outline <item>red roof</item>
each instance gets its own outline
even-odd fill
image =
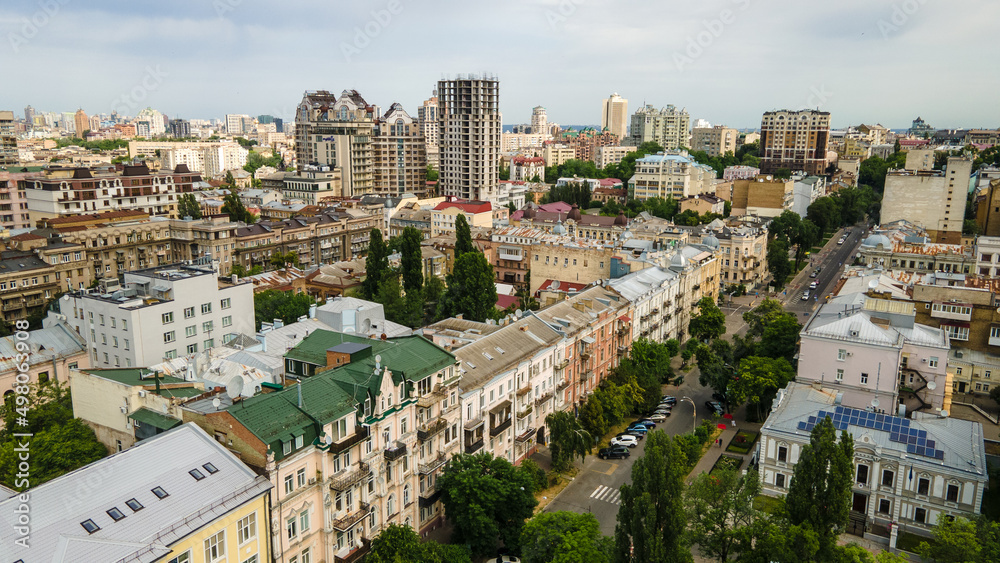
[[[538,291],[549,290],[553,291],[574,292],[578,292],[587,287],[587,284],[583,283],[554,280],[548,279],[539,287]]]
[[[899,141],[901,146],[918,146],[927,145],[931,142],[927,139],[900,139]]]
[[[520,300],[516,295],[506,295],[498,294],[497,299],[498,297],[496,307],[502,310],[518,304]]]
[[[617,319],[623,322],[630,322],[631,318],[626,315],[622,315]]]
[[[615,178],[605,178],[600,180],[600,186],[604,187],[608,187],[619,186],[623,184],[622,180]]]
[[[24,233],[11,237],[11,240],[17,241],[36,240],[40,239],[44,239],[44,237],[28,232],[30,233]]]
[[[476,214],[485,212],[487,213],[492,211],[492,206],[490,202],[474,201],[469,201],[465,202],[443,202],[437,205],[433,210],[441,210],[456,207],[468,213]]]
[[[540,157],[532,157],[516,156],[512,158],[512,164],[540,164],[545,165],[545,160]]]

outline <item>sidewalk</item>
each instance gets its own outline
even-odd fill
[[[761,424],[742,421],[737,421],[735,426],[729,421],[721,420],[727,422],[727,427],[719,436],[722,440],[721,446],[711,445],[687,477],[686,483],[690,484],[698,474],[710,472],[721,455],[725,455],[743,459],[740,469],[745,469],[757,446],[757,442],[755,442],[751,451],[746,454],[741,454],[725,451],[737,433],[742,430],[760,433]],[[742,413],[733,413],[736,418],[741,418]]]

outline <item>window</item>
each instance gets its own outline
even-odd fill
[[[101,326],[105,326],[105,318],[103,314],[100,314],[99,317],[99,321]]]
[[[171,559],[168,563],[191,563],[191,551],[189,550],[175,558]]]
[[[286,455],[290,454],[292,450],[292,443],[291,441],[287,441],[282,443],[283,450],[283,454]]]
[[[134,512],[136,512],[144,508],[142,504],[134,498],[133,498],[126,501],[126,505]]]
[[[191,318],[195,316],[195,311],[194,307],[189,307],[184,309],[184,318],[187,319]]]
[[[198,481],[199,481],[205,478],[205,476],[201,471],[197,469],[194,469],[188,472],[193,477]]]
[[[123,319],[122,322],[122,330],[128,331],[128,327],[127,320]]]
[[[197,328],[196,325],[192,325],[185,328],[185,336],[188,337],[192,337],[196,336],[197,332]]]
[[[294,539],[297,535],[297,520],[294,516],[286,521],[286,534],[288,539]]]
[[[844,370],[842,369],[837,369],[836,377],[836,381],[838,382],[842,382],[844,378]]]
[[[933,357],[933,356],[929,358],[929,366],[933,368],[939,367],[938,366],[938,362],[939,358],[937,357]]]
[[[917,493],[920,495],[927,495],[929,490],[929,479],[925,478],[920,478],[918,481],[918,488]]]
[[[784,488],[785,486],[785,475],[780,473],[775,475],[775,486],[779,488]]]
[[[164,334],[164,343],[170,343],[175,341],[175,333],[174,331],[170,331],[165,333]]]
[[[940,327],[946,331],[951,339],[957,340],[968,341],[969,339],[969,327],[962,327],[942,324]]]
[[[257,563],[259,562],[258,555],[254,554],[247,559],[242,562],[243,563]]]
[[[125,518],[125,514],[121,510],[116,507],[114,507],[106,511],[109,516],[116,522],[121,520]],[[957,491],[956,494],[957,497]]]
[[[892,487],[894,483],[894,472],[890,470],[883,470],[882,476],[881,485],[885,487]]]
[[[868,384],[868,373],[861,373],[860,382],[863,386]]]
[[[207,321],[202,323],[202,331],[205,332],[210,332],[215,329],[214,328],[213,323],[212,321]]]
[[[201,305],[201,313],[204,314],[209,314],[212,312],[212,308],[211,303],[206,303]]]
[[[920,523],[926,523],[926,509],[920,508],[916,508],[914,515],[914,521]]]
[[[300,563],[311,563],[311,548],[306,548],[301,552],[300,559]],[[350,530],[348,534],[353,535],[353,530]]]
[[[178,356],[176,350],[170,350],[165,353],[165,358],[168,359],[174,359]]]
[[[150,490],[157,498],[161,500],[165,498],[170,495],[162,488],[158,486]]]
[[[238,544],[241,545],[256,537],[256,512],[255,512],[248,515],[239,521],[237,528],[238,534]]]
[[[882,514],[889,514],[891,510],[891,504],[890,500],[886,499],[880,499],[877,511]]]
[[[838,361],[845,361],[847,356],[847,351],[844,349],[839,349],[838,352]]]
[[[228,327],[232,325],[232,317],[230,316],[226,316],[222,318],[222,326],[224,327]]]
[[[867,465],[858,465],[857,469],[856,478],[856,482],[861,485],[867,485],[868,482],[869,468]]]
[[[303,435],[299,435],[295,437],[295,447],[296,449],[301,448],[303,447],[304,439],[303,440]]]
[[[214,339],[208,339],[203,342],[203,348],[204,350],[208,350],[214,347]]]
[[[784,446],[779,446],[777,453],[777,460],[780,462],[787,462],[787,448]]]
[[[959,493],[959,489],[958,485],[949,484],[947,488],[946,495],[946,500],[949,502],[958,502]]]
[[[389,495],[386,506],[387,514],[387,519],[396,513],[395,499],[395,495]]]
[[[406,506],[410,504],[411,488],[409,484],[405,484],[403,491],[403,505]]]
[[[162,313],[162,324],[169,324],[173,322],[174,321],[173,312]]]
[[[305,486],[306,480],[305,468],[301,468],[296,472],[297,480],[297,485],[300,487]]]
[[[225,555],[225,530],[224,530],[205,540],[204,544],[205,552],[205,559],[206,563],[210,563],[222,559]]]
[[[286,475],[284,479],[285,494],[291,494],[294,490],[294,480],[292,475]]]
[[[215,465],[211,463],[207,463],[202,466],[209,474],[213,474],[218,472],[218,470]]]
[[[187,347],[187,354],[193,354],[197,353],[198,349],[198,347],[197,343],[193,343],[195,344],[189,344]]]
[[[101,529],[93,520],[89,519],[81,522],[81,526],[85,528],[86,532],[87,530],[90,535]]]
[[[225,298],[221,300],[220,305],[222,309],[229,309],[231,306],[231,299],[229,298]]]
[[[308,511],[303,511],[299,516],[299,523],[301,532],[307,532],[310,528],[310,519]]]

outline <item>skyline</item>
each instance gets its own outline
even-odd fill
[[[762,4],[755,0],[729,0],[691,7],[675,2],[651,4],[629,11],[610,9],[612,3],[577,0],[519,0],[503,11],[446,0],[426,11],[403,0],[337,7],[311,1],[290,9],[251,0],[180,1],[170,5],[140,6],[116,1],[97,7],[53,0],[49,4],[16,0],[0,8],[8,75],[29,76],[0,104],[20,115],[28,104],[40,111],[135,112],[150,105],[173,118],[214,119],[228,114],[270,114],[290,121],[305,90],[358,90],[369,103],[385,108],[398,101],[413,115],[441,77],[489,73],[500,79],[500,104],[505,124],[528,123],[532,106],[545,106],[551,123],[599,124],[602,100],[615,91],[629,101],[629,116],[645,103],[687,109],[691,117],[738,128],[758,128],[763,111],[818,108],[832,113],[833,128],[877,122],[894,129],[906,128],[918,116],[938,128],[1000,127],[1000,111],[989,94],[1000,86],[1000,76],[983,71],[979,62],[1000,51],[989,39],[989,25],[1000,17],[1000,5],[974,0],[946,4],[917,0],[872,3],[856,0],[812,7],[806,12],[789,0]],[[921,79],[884,80],[889,67],[897,74]],[[85,50],[80,48],[79,30],[87,30]],[[54,61],[61,61],[52,72],[38,73]],[[639,27],[649,21],[660,21],[657,27]]]

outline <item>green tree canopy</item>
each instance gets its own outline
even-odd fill
[[[188,193],[179,195],[177,202],[177,216],[180,218],[190,217],[193,219],[198,219],[202,218],[202,213],[201,208],[194,195],[194,194]]]
[[[222,212],[228,214],[232,222],[242,222],[246,224],[252,224],[256,222],[257,218],[255,215],[248,211],[246,207],[235,192],[233,191],[224,197]],[[227,173],[231,178],[231,173]]]
[[[569,468],[574,457],[578,455],[582,462],[587,454],[589,454],[594,443],[594,439],[588,432],[584,430],[577,418],[567,411],[557,411],[546,416],[545,423],[549,433],[549,444],[552,460],[552,468],[558,471],[563,471]]]
[[[399,250],[401,255],[402,284],[405,292],[418,292],[423,286],[423,261],[421,248],[422,234],[416,227],[406,227],[399,236]]]
[[[389,269],[388,257],[390,252],[379,228],[373,227],[370,233],[370,240],[365,265],[366,276],[361,285],[361,292],[365,299],[372,300],[377,296],[379,288]]]
[[[454,253],[455,259],[467,252],[471,252],[477,250],[472,241],[471,230],[464,213],[459,213],[456,218],[456,239]]]
[[[717,305],[711,296],[704,296],[698,301],[699,313],[691,317],[689,324],[689,331],[692,337],[705,341],[718,338],[724,334],[726,329],[725,322],[725,315]]]
[[[494,269],[481,252],[468,252],[455,259],[453,270],[447,277],[447,289],[442,304],[445,311],[442,316],[454,316],[462,313],[466,319],[482,322],[491,317],[496,307],[497,297]]]
[[[523,563],[610,563],[613,547],[611,539],[601,535],[598,520],[591,514],[581,514],[567,511],[542,512],[526,523],[521,536],[521,554]]]
[[[466,546],[442,544],[434,541],[422,541],[419,535],[409,526],[391,523],[380,532],[372,541],[369,552],[365,557],[365,563],[471,563],[471,554]]]
[[[732,405],[741,405],[748,402],[761,403],[763,399],[786,385],[794,376],[794,371],[788,361],[783,358],[770,358],[758,356],[751,356],[740,361],[736,375],[730,383],[728,389],[727,398]]]
[[[275,290],[267,290],[254,295],[254,306],[256,329],[260,330],[262,322],[270,322],[275,319],[281,319],[286,325],[294,322],[300,317],[308,314],[311,305],[315,304],[315,300],[307,293]]]
[[[789,245],[787,241],[776,239],[768,243],[767,256],[766,255],[768,270],[772,277],[771,284],[780,290],[785,284],[785,280],[792,271],[792,265],[789,260]]]
[[[739,558],[742,554],[749,554],[754,548],[754,541],[767,519],[765,515],[753,508],[753,501],[760,492],[760,478],[756,471],[752,470],[743,475],[731,470],[720,470],[698,475],[686,492],[685,497],[691,542],[697,545],[702,555],[716,559],[723,563],[735,556]]]
[[[438,171],[434,168],[433,164],[428,164],[426,170],[426,181],[437,181],[439,177]]]
[[[526,520],[531,517],[537,502],[533,495],[532,477],[503,458],[495,458],[489,453],[473,455],[457,454],[447,463],[437,483],[448,520],[453,524],[452,543],[469,545],[474,555],[483,555],[495,551],[498,539],[505,547],[517,547]]]
[[[571,205],[576,203],[580,209],[587,209],[591,200],[591,190],[589,186],[586,182],[571,182],[561,186],[553,186],[547,195],[547,202],[564,202]],[[592,168],[594,163],[589,163]]]

